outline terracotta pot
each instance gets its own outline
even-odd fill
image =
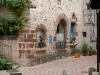
[[[89,56],[92,56],[94,54],[89,54]]]
[[[89,54],[85,53],[82,53],[83,56],[87,56]]]
[[[74,58],[78,58],[78,53],[74,53]]]

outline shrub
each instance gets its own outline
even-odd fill
[[[93,50],[93,54],[96,54],[97,53],[96,50]]]
[[[1,59],[0,57],[0,70],[8,70],[12,68],[8,65],[6,60],[5,59]]]
[[[89,52],[88,50],[89,54],[93,54],[93,50],[89,50]]]
[[[82,53],[88,53],[88,45],[89,44],[86,43],[82,44]]]

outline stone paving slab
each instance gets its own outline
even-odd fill
[[[0,75],[10,75],[5,71],[0,71]]]
[[[62,71],[65,70],[66,70],[67,74],[68,75],[88,75],[87,72],[89,67],[93,67],[96,68],[97,59],[96,61],[97,57],[98,56],[94,55],[92,56],[82,56],[79,58],[70,57],[63,59],[61,59],[53,61],[38,65],[29,67],[20,67],[18,70],[24,74],[22,75],[62,75]]]

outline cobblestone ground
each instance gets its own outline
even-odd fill
[[[63,75],[62,72],[64,70],[66,70],[67,74],[68,75],[89,75],[85,72],[87,72],[89,67],[93,67],[96,68],[97,59],[96,61],[97,57],[98,56],[94,55],[92,56],[82,56],[79,58],[70,57],[63,59],[61,59],[53,61],[38,65],[30,67],[22,67],[17,70],[21,70],[19,71],[23,73],[23,75]]]

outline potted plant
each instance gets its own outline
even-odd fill
[[[74,44],[76,39],[74,36],[70,42],[72,44]]]
[[[93,55],[95,55],[96,54],[96,50],[93,50]]]
[[[38,37],[40,38],[39,47],[42,48],[45,46],[45,41],[44,43],[45,36],[46,35],[42,34]]]
[[[93,54],[93,50],[89,50],[88,52],[89,56],[92,56]]]
[[[75,48],[74,51],[74,58],[78,58],[79,56],[79,51],[80,53],[79,49]]]
[[[42,40],[46,39],[45,38],[45,35],[43,34],[42,34],[38,37]]]
[[[88,45],[89,44],[86,43],[82,44],[82,52],[83,56],[87,56],[88,54]]]

